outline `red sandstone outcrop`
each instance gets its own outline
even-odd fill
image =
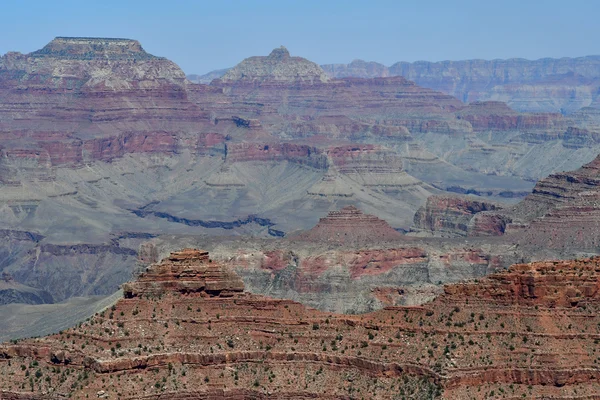
[[[511,266],[508,273],[493,274],[480,282],[471,282],[460,284],[449,285],[445,287],[445,297],[460,299],[472,298],[476,301],[493,302],[509,305],[538,306],[553,308],[571,308],[600,301],[600,282],[598,278],[600,258],[570,261],[557,261],[539,262],[528,264],[518,264]]]
[[[212,87],[221,89],[227,98],[224,102],[218,101],[207,104],[206,99],[195,98],[203,107],[218,113],[234,113],[245,118],[259,118],[266,130],[287,135],[286,129],[295,136],[319,135],[331,133],[335,136],[350,138],[362,134],[393,137],[407,137],[413,126],[439,126],[442,131],[455,122],[452,112],[463,108],[462,103],[449,96],[420,87],[402,77],[367,79],[353,78],[330,80],[317,65],[299,57],[291,57],[286,49],[275,49],[268,57],[251,57],[230,70],[220,79],[211,82]],[[393,115],[399,120],[382,124],[377,117],[372,123],[364,118],[373,118],[375,108],[378,115]],[[332,119],[343,119],[351,118],[339,124]],[[289,122],[281,121],[283,115]],[[330,126],[333,121],[336,126]]]
[[[540,217],[552,210],[577,200],[585,193],[590,193],[597,192],[600,185],[600,156],[591,162],[574,171],[564,172],[553,174],[539,181],[534,188],[531,194],[526,197],[524,201],[515,208],[515,213],[525,220]]]
[[[0,59],[0,135],[3,145],[3,157],[9,160],[36,160],[40,167],[57,166],[75,166],[99,160],[108,161],[128,153],[163,153],[172,154],[178,152],[188,136],[197,137],[199,130],[212,129],[208,115],[187,99],[187,86],[184,73],[171,61],[148,54],[137,41],[125,39],[74,38],[56,38],[42,49],[25,55],[10,53]]]
[[[223,266],[215,264],[209,258],[208,253],[192,249],[185,249],[181,251],[173,253],[159,264],[152,265],[146,272],[141,274],[136,281],[123,286],[124,297],[129,298],[147,296],[160,296],[165,293],[178,292],[183,294],[198,293],[214,296],[231,296],[236,293],[243,291],[244,285],[240,278],[235,274],[226,270]]]
[[[600,258],[568,262],[544,262],[518,265],[480,281],[446,286],[444,294],[420,307],[389,307],[378,312],[354,316],[318,312],[291,301],[275,299],[239,292],[235,280],[222,280],[225,291],[237,291],[235,296],[205,296],[201,292],[181,293],[178,286],[163,286],[159,296],[136,296],[122,300],[78,326],[55,335],[0,346],[0,395],[3,399],[74,398],[207,398],[216,399],[245,398],[353,398],[357,395],[386,400],[401,393],[408,398],[420,399],[443,398],[449,399],[520,398],[551,398],[590,399],[600,389],[596,350],[600,279]],[[160,265],[185,265],[200,280],[219,274],[216,269],[205,269],[207,253],[187,249],[173,254],[144,278],[147,284],[172,280],[172,269]],[[390,298],[390,288],[378,291],[380,296]]]

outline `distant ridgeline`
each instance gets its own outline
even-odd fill
[[[118,38],[99,38],[77,37],[57,37],[41,49],[29,54],[29,56],[38,58],[53,57],[57,57],[81,60],[90,60],[100,58],[104,58],[108,60],[137,60],[164,59],[164,57],[157,57],[146,52],[137,40]]]

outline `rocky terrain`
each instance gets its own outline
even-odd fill
[[[435,238],[418,238],[404,235],[393,229],[384,221],[372,215],[365,214],[355,207],[349,206],[337,211],[332,211],[310,230],[275,240],[226,237],[204,237],[180,235],[175,236],[163,235],[147,241],[140,249],[138,262],[141,268],[181,247],[203,247],[211,252],[212,258],[234,269],[242,278],[250,291],[280,298],[295,300],[322,310],[350,314],[373,311],[389,305],[415,305],[431,299],[440,289],[441,283],[456,282],[475,277],[481,277],[503,269],[516,262],[530,259],[536,252],[524,253],[502,237],[472,238],[469,243],[459,240],[442,240]]]
[[[416,214],[412,234],[420,236],[451,237],[470,236],[468,237],[502,236],[504,241],[516,244],[526,253],[531,252],[539,254],[534,258],[541,259],[548,257],[573,257],[596,254],[599,243],[599,222],[600,198],[599,194],[600,156],[591,162],[574,171],[553,174],[537,183],[531,194],[527,195],[524,200],[512,206],[500,206],[496,204],[483,202],[471,196],[430,196],[426,204]]]
[[[0,346],[0,395],[6,399],[89,398],[213,398],[404,398],[409,399],[557,398],[590,399],[599,391],[597,362],[599,259],[521,264],[482,280],[445,286],[443,294],[419,307],[389,307],[374,313],[352,316],[320,312],[289,300],[278,300],[245,292],[242,283],[235,273],[211,259],[208,253],[187,248],[150,267],[138,280],[124,286],[124,298],[75,327],[43,338],[11,342]]]
[[[0,236],[0,304],[32,317],[32,332],[43,335],[41,310],[48,310],[63,328],[94,311],[127,280],[170,251],[189,246],[209,249],[214,259],[234,269],[252,292],[295,300],[325,311],[351,313],[372,311],[387,306],[420,304],[434,297],[444,283],[485,276],[517,262],[595,254],[595,236],[586,234],[596,209],[594,196],[575,195],[585,200],[538,213],[530,202],[548,189],[537,190],[524,203],[514,206],[532,190],[536,180],[579,168],[600,154],[600,116],[594,103],[566,116],[558,112],[521,112],[498,100],[465,102],[402,77],[335,77],[314,63],[278,47],[269,55],[248,58],[209,84],[192,83],[172,61],[149,54],[134,39],[56,38],[42,49],[28,54],[8,53],[0,57]],[[22,318],[12,319],[0,335],[11,338],[26,336]],[[574,231],[556,229],[567,215]],[[561,178],[556,183],[559,192],[573,182]]]

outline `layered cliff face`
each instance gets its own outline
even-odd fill
[[[66,396],[73,398],[213,398],[352,398],[360,395],[379,400],[399,395],[413,399],[445,398],[450,399],[519,397],[587,399],[599,390],[594,342],[598,323],[599,259],[591,259],[574,262],[552,262],[518,265],[478,282],[446,286],[444,294],[420,307],[390,307],[374,313],[352,316],[319,312],[288,300],[277,300],[240,291],[239,281],[220,265],[207,266],[206,253],[188,250],[173,254],[143,277],[143,287],[152,287],[152,293],[125,298],[76,327],[51,336],[0,345],[0,392],[4,399],[31,399]],[[209,280],[220,289],[212,293],[181,288]],[[187,271],[175,286],[169,284],[175,271]]]
[[[169,60],[149,54],[142,47],[138,41],[127,39],[57,37],[41,49],[26,55],[15,53],[9,53],[4,56],[0,65],[3,75],[13,75],[18,83],[32,86],[46,84],[53,84],[55,88],[71,88],[101,86],[110,89],[110,82],[120,83],[122,89],[126,87],[122,80],[129,81],[129,85],[136,85],[148,89],[161,83],[156,80],[182,85],[185,81],[185,76],[179,67]]]
[[[599,229],[600,223],[600,196],[599,192],[600,176],[600,160],[597,156],[595,160],[574,171],[554,174],[545,179],[540,180],[529,195],[521,202],[512,208],[505,211],[506,215],[513,220],[513,224],[507,225],[506,233],[514,236],[516,241],[526,246],[537,247],[543,247],[557,250],[564,254],[595,253],[600,241]]]
[[[493,217],[496,213],[484,213],[488,211],[502,210],[502,205],[483,201],[473,197],[467,197],[440,195],[435,195],[428,198],[426,204],[419,209],[415,215],[412,230],[416,235],[423,236],[450,237],[475,236],[498,236],[504,233],[506,222],[498,216],[496,221]],[[483,219],[483,215],[488,216]]]
[[[124,39],[68,38],[56,38],[42,49],[26,55],[10,53],[1,58],[0,65],[0,136],[3,140],[3,165],[11,172],[23,168],[61,166],[76,166],[98,160],[107,161],[131,153],[173,153],[179,150],[181,137],[176,134],[197,133],[209,118],[187,100],[185,75],[174,62],[147,54],[137,41]]]
[[[588,57],[532,60],[518,59],[496,60],[474,60],[434,62],[418,61],[413,63],[399,62],[389,67],[376,63],[356,60],[349,64],[334,64],[322,66],[329,76],[337,78],[354,76],[371,78],[399,75],[411,80],[422,86],[431,88],[454,96],[465,102],[471,102],[481,100],[499,100],[507,103],[514,109],[525,112],[572,112],[597,102],[600,83],[600,56],[589,56]]]
[[[598,158],[576,170],[567,172],[553,174],[546,178],[539,181],[534,188],[531,194],[526,197],[522,203],[518,204],[515,208],[515,213],[519,215],[525,221],[540,217],[557,208],[581,199],[583,195],[591,195],[598,191],[600,183],[600,157],[596,157]]]
[[[506,243],[516,243],[534,254],[537,259],[544,258],[544,254],[554,257],[575,257],[581,254],[595,254],[600,243],[599,227],[600,225],[599,156],[595,160],[574,171],[553,174],[537,183],[531,194],[527,195],[524,200],[512,206],[484,202],[472,196],[443,196],[435,195],[428,198],[426,204],[417,211],[412,231],[414,235],[450,237],[465,236],[473,237],[504,235]]]
[[[404,236],[390,227],[386,222],[371,215],[364,214],[354,207],[345,207],[322,218],[313,229],[274,241],[226,238],[176,237],[161,236],[147,242],[147,246],[155,248],[158,255],[186,246],[200,246],[209,250],[214,260],[229,266],[242,276],[247,288],[254,293],[294,300],[325,311],[355,314],[376,310],[389,305],[411,305],[423,303],[440,291],[441,284],[484,276],[526,259],[512,244],[500,240],[473,238],[468,244],[460,241],[441,242],[437,239],[427,239]]]
[[[275,239],[312,228],[328,212],[352,205],[379,219],[365,219],[380,227],[383,219],[396,231],[409,231],[415,213],[430,195],[449,190],[515,201],[533,186],[528,180],[547,171],[581,165],[597,152],[596,115],[588,109],[569,119],[555,114],[521,114],[498,102],[483,102],[466,105],[449,95],[422,87],[402,77],[328,79],[314,63],[277,48],[270,56],[246,59],[225,78],[210,85],[191,84],[173,62],[147,54],[137,41],[121,39],[58,38],[41,50],[27,55],[9,53],[0,60],[0,224],[12,231],[31,232],[44,238],[33,242],[2,241],[0,272],[9,273],[20,287],[50,293],[54,302],[75,296],[108,295],[132,275],[140,243],[158,236],[203,238],[218,235]],[[284,273],[276,283],[264,269],[254,268],[256,286],[267,292],[271,282],[278,297],[289,292],[301,299],[318,298],[320,292],[329,290],[322,307],[339,311],[347,299],[354,310],[363,311],[380,307],[389,294],[381,286],[388,278],[403,284],[436,283],[483,275],[523,256],[502,245],[497,253],[483,238],[474,245],[432,241],[408,245],[399,238],[381,254],[370,244],[328,253],[328,243],[310,258],[307,250],[292,249],[300,261],[307,259],[305,271],[327,271],[322,274],[301,273],[289,280]],[[476,213],[466,231],[492,235],[502,233],[506,221],[496,214]],[[364,240],[382,233],[371,228],[372,235],[359,234]],[[401,296],[385,304],[409,301]],[[260,247],[260,254],[274,250]],[[288,245],[272,245],[278,251]],[[450,212],[439,217],[451,220]],[[250,247],[240,253],[253,254]]]
[[[174,252],[165,260],[148,268],[146,272],[141,274],[136,281],[124,285],[123,290],[125,298],[157,297],[170,292],[185,294],[198,293],[208,296],[218,296],[227,297],[243,291],[244,287],[243,283],[237,275],[227,271],[221,265],[213,264],[207,252],[194,249],[184,249],[178,252]]]

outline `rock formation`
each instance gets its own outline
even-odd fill
[[[4,163],[15,169],[33,161],[41,167],[58,166],[75,166],[98,160],[109,161],[128,153],[145,152],[174,153],[179,145],[179,138],[175,136],[175,132],[188,131],[195,125],[194,131],[209,119],[186,100],[184,73],[171,61],[146,53],[137,41],[124,39],[77,38],[56,38],[41,50],[25,55],[14,53],[7,54],[0,60],[0,135],[3,139]]]
[[[480,195],[482,205],[499,200],[515,202],[532,188],[533,180],[559,170],[573,170],[600,153],[599,118],[592,106],[568,117],[554,113],[522,114],[495,100],[466,104],[452,96],[423,87],[403,77],[328,78],[317,65],[278,48],[267,57],[253,57],[209,85],[190,83],[176,64],[149,54],[133,39],[57,38],[40,50],[29,54],[9,53],[0,58],[0,223],[8,233],[0,233],[1,270],[15,279],[2,301],[61,302],[77,296],[109,296],[144,263],[155,261],[158,256],[139,246],[151,239],[193,241],[178,247],[202,246],[218,235],[238,237],[235,268],[251,265],[244,277],[248,286],[279,297],[291,297],[328,310],[369,311],[390,304],[421,302],[425,297],[413,298],[411,293],[434,292],[438,283],[481,276],[514,262],[539,256],[523,249],[529,233],[517,241],[504,237],[469,239],[469,243],[401,237],[380,220],[401,231],[409,231],[416,212],[430,195],[451,191]],[[459,236],[484,236],[517,231],[523,219],[501,210],[471,214],[467,207],[449,205],[442,213],[431,212],[430,220],[450,227]],[[303,241],[266,241],[310,229],[329,211],[352,205],[374,216],[358,220],[380,228],[325,225],[320,236],[335,240]],[[582,231],[566,238],[554,231],[553,249],[582,236],[587,253],[596,239]],[[260,266],[278,264],[265,254],[287,255],[282,271]],[[394,298],[385,283],[402,286],[406,294]],[[560,225],[560,219],[578,210],[557,211],[552,227]],[[386,239],[385,247],[372,244],[376,238]],[[585,227],[584,217],[572,219]]]
[[[519,215],[525,221],[545,215],[550,211],[564,205],[571,203],[580,199],[582,195],[591,194],[598,191],[600,184],[600,156],[591,162],[574,171],[564,172],[553,174],[546,178],[539,181],[533,189],[531,194],[526,197],[523,202],[515,207],[515,213]]]
[[[357,243],[379,243],[397,239],[402,235],[395,230],[384,221],[372,215],[363,214],[362,211],[353,206],[348,206],[336,211],[330,211],[327,217],[321,218],[316,226],[304,233],[298,236],[299,239],[320,242],[346,244]]]
[[[600,259],[515,265],[508,270],[480,281],[446,286],[444,294],[420,307],[390,307],[374,313],[352,316],[319,312],[288,300],[277,300],[244,292],[232,273],[220,271],[217,263],[209,263],[205,252],[184,249],[152,268],[142,279],[145,287],[161,288],[150,295],[128,296],[76,327],[44,338],[19,341],[0,346],[0,395],[6,399],[79,398],[233,398],[353,398],[360,395],[379,400],[396,396],[413,399],[517,398],[590,398],[600,389],[595,364],[599,300],[597,294],[600,283]],[[179,290],[189,282],[213,280],[220,289],[215,293]],[[173,271],[185,271],[178,285],[164,285],[173,281]]]
[[[266,57],[250,57],[225,73],[221,79],[225,83],[233,82],[246,84],[285,83],[303,83],[310,84],[327,82],[329,79],[323,70],[316,64],[300,57],[291,57],[289,51],[283,46],[275,49]]]
[[[152,266],[138,277],[137,281],[124,285],[123,290],[125,298],[130,298],[148,296],[154,297],[170,292],[178,292],[183,294],[200,293],[212,296],[230,296],[238,292],[243,291],[244,285],[237,275],[227,272],[222,266],[212,263],[207,252],[191,249],[185,249],[181,251],[172,253],[167,259],[158,264]]]
[[[500,218],[495,221],[491,215],[497,215],[483,212],[503,209],[501,205],[480,200],[475,197],[439,195],[435,195],[428,198],[425,206],[421,207],[415,215],[412,230],[418,235],[428,235],[440,237],[484,236],[486,235],[495,236],[504,234],[506,222]],[[484,219],[482,215],[489,215]]]

